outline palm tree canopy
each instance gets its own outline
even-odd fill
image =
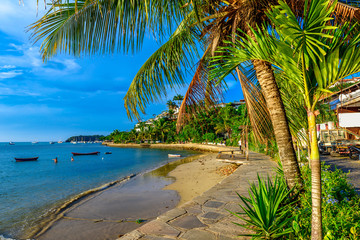
[[[319,99],[324,93],[329,92],[329,87],[335,82],[343,78],[356,73],[360,71],[360,51],[357,49],[360,44],[360,37],[355,26],[351,27],[347,24],[337,27],[328,24],[332,20],[331,15],[335,8],[335,4],[330,4],[330,1],[322,0],[310,2],[309,11],[314,14],[303,17],[307,20],[303,22],[294,15],[289,6],[282,1],[279,1],[279,5],[272,8],[268,15],[271,20],[271,24],[276,28],[277,32],[260,31],[260,29],[252,29],[252,33],[255,35],[256,41],[249,36],[243,33],[244,37],[240,37],[235,43],[227,42],[231,46],[227,47],[223,47],[217,52],[221,55],[214,57],[212,75],[221,80],[241,63],[250,60],[264,60],[274,65],[276,69],[284,74],[282,77],[296,86],[297,93],[302,95],[303,103],[307,110],[314,110]],[[324,5],[329,5],[330,7],[324,9]]]
[[[160,100],[166,93],[167,86],[174,89],[178,86],[182,86],[186,83],[184,71],[193,67],[195,62],[200,59],[199,63],[191,82],[180,112],[180,116],[186,114],[187,109],[199,101],[207,98],[209,103],[216,102],[223,91],[222,86],[216,86],[208,80],[207,73],[210,58],[219,45],[230,36],[234,37],[237,28],[247,29],[249,20],[254,24],[261,23],[267,19],[264,13],[272,4],[277,4],[277,0],[218,1],[212,0],[201,1],[197,0],[188,1],[182,0],[172,1],[150,0],[139,1],[109,0],[86,0],[64,1],[50,0],[53,4],[47,14],[31,26],[33,40],[38,41],[44,39],[41,47],[42,55],[45,60],[59,52],[63,52],[76,55],[106,53],[118,51],[139,50],[144,39],[144,35],[147,31],[155,35],[160,39],[171,34],[167,41],[146,61],[135,77],[124,99],[129,116],[139,118],[139,112],[145,112],[146,105],[151,102]],[[359,18],[359,9],[340,3],[336,4],[338,19]],[[289,1],[288,3],[297,14],[301,15],[305,1]],[[257,104],[255,97],[252,104]],[[262,113],[256,118],[261,119]],[[253,109],[262,109],[257,106]],[[262,92],[254,94],[258,96]],[[203,56],[198,53],[204,52]]]

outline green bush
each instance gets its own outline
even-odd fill
[[[360,239],[360,198],[356,193],[353,186],[347,181],[347,174],[336,168],[332,171],[328,165],[322,165],[322,205],[323,228],[324,240],[345,240]],[[294,208],[293,212],[295,219],[293,223],[295,239],[310,239],[311,233],[311,172],[307,164],[302,167],[302,175],[304,179],[305,192],[300,195],[300,202],[298,207]]]
[[[291,205],[291,201],[289,197],[290,192],[283,178],[276,176],[273,181],[268,176],[267,180],[261,179],[258,175],[258,185],[252,182],[249,192],[250,197],[239,196],[245,206],[239,205],[245,213],[235,213],[231,212],[232,214],[246,222],[246,224],[242,224],[234,223],[238,225],[256,232],[253,234],[242,235],[244,236],[251,236],[255,239],[276,239],[287,236],[293,231],[291,224],[293,220],[290,209],[287,205]],[[246,217],[242,217],[241,215],[246,215]]]
[[[202,137],[203,141],[210,142],[214,142],[216,138],[216,134],[214,133],[205,133]]]

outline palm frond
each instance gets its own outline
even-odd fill
[[[54,1],[49,11],[40,19],[28,27],[28,31],[32,31],[31,37],[34,42],[44,39],[41,45],[41,52],[45,60],[57,53],[66,53],[78,56],[83,53],[85,54],[110,53],[117,51],[135,51],[140,49],[146,32],[155,33],[159,36],[167,35],[174,25],[188,13],[184,10],[179,12],[179,6],[168,1],[155,1],[145,0],[141,1],[109,0],[88,0],[62,1]]]
[[[245,65],[243,64],[236,68],[236,73],[240,82],[246,105],[250,121],[254,135],[259,142],[263,143],[274,138],[273,130],[271,121],[269,113],[264,96],[263,95],[260,88],[257,86],[256,82],[250,80],[255,78],[254,69],[250,67],[242,67]],[[248,69],[246,72],[246,68]]]
[[[139,117],[139,112],[145,113],[145,108],[148,103],[160,100],[160,98],[166,96],[166,91],[168,87],[174,89],[185,84],[184,73],[183,69],[190,69],[194,64],[194,58],[198,56],[198,48],[196,36],[190,27],[187,25],[192,16],[189,16],[189,19],[187,18],[180,24],[168,41],[161,46],[143,65],[134,78],[124,98],[127,113],[130,118]]]
[[[207,111],[211,109],[217,103],[221,101],[223,96],[223,92],[226,91],[226,85],[222,84],[216,86],[215,82],[208,78],[207,69],[207,63],[204,57],[198,64],[197,69],[190,83],[181,105],[179,111],[176,127],[178,133],[184,125],[189,120],[191,115],[194,115],[196,118],[196,112],[200,112],[199,109]]]

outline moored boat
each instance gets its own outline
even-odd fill
[[[15,157],[16,162],[20,162],[33,161],[37,161],[39,157],[25,158],[17,158]]]
[[[112,152],[105,152],[105,154],[112,154]]]
[[[9,145],[15,145],[15,143],[13,142],[9,142]]]
[[[55,142],[50,141],[49,144],[55,144]]]
[[[97,152],[83,153],[79,153],[73,152],[71,153],[75,156],[86,155],[97,155],[101,152],[95,151]]]
[[[168,154],[168,156],[169,158],[174,157],[181,157],[181,155],[177,154]]]

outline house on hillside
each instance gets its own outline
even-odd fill
[[[240,106],[245,104],[245,100],[238,100],[240,101],[236,101],[228,103],[220,103],[215,106],[218,107],[222,107],[222,108],[227,106],[228,104],[234,108],[236,109]]]

